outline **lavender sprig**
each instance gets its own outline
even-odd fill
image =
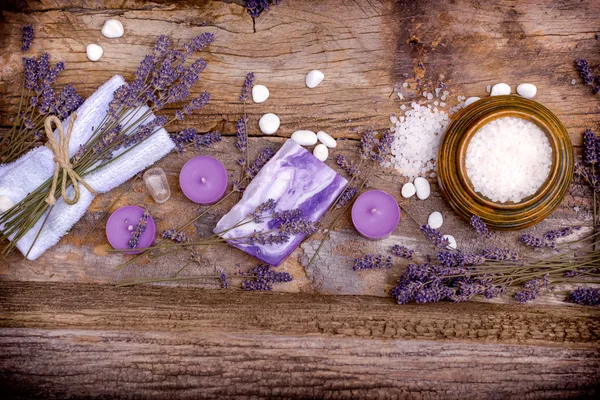
[[[440,248],[444,248],[448,247],[450,243],[448,239],[444,238],[442,233],[437,229],[432,228],[427,225],[423,225],[419,227],[421,231],[434,245],[434,246]]]
[[[479,216],[473,215],[471,218],[470,223],[473,228],[477,234],[481,237],[488,238],[492,235],[489,231],[487,226]]]
[[[242,289],[249,291],[271,291],[274,283],[290,282],[293,278],[288,272],[277,272],[272,270],[270,265],[266,264],[260,264],[257,266],[252,268],[249,272],[241,275],[248,277],[242,281]]]
[[[273,211],[278,203],[273,199],[268,199],[267,201],[262,203],[258,205],[255,209],[250,215],[250,216],[255,223],[261,223],[263,219],[265,214]]]
[[[586,129],[583,134],[583,143],[584,147],[583,156],[583,162],[587,165],[591,165],[598,164],[599,161],[598,144],[600,141],[590,129]]]
[[[600,289],[596,288],[591,288],[579,287],[574,290],[570,292],[566,300],[568,302],[583,305],[596,306],[600,306]]]
[[[522,234],[520,240],[522,243],[533,248],[538,249],[546,247],[549,248],[556,249],[556,242],[546,240],[542,238],[539,238],[530,234]]]
[[[34,36],[34,29],[32,25],[28,24],[23,27],[22,43],[21,50],[23,51],[27,51],[30,49]]]
[[[148,219],[149,219],[149,213],[145,210],[140,218],[138,223],[133,231],[132,231],[130,239],[128,242],[128,248],[132,249],[137,247],[141,235],[145,232]]]
[[[350,161],[348,161],[346,157],[342,155],[338,155],[336,158],[336,164],[343,170],[352,178],[356,178],[360,176],[361,173],[357,165]]]
[[[414,258],[415,251],[408,248],[404,246],[398,245],[394,245],[391,250],[392,254],[400,258],[411,260]]]
[[[589,64],[585,59],[577,59],[576,62],[576,67],[582,80],[584,84],[589,86],[593,83],[594,79],[594,77],[591,71]]]
[[[374,269],[378,269],[385,268],[390,269],[392,264],[392,258],[389,256],[385,257],[382,255],[376,255],[368,254],[361,258],[356,258],[354,261],[353,270]]]
[[[522,290],[516,292],[514,297],[518,302],[522,304],[536,299],[540,294],[542,289],[549,287],[549,280],[547,275],[543,276],[545,277],[533,279],[526,282],[522,284]]]
[[[187,235],[184,232],[178,231],[174,229],[170,229],[168,230],[164,230],[162,233],[162,238],[165,239],[170,240],[176,243],[184,243],[188,241]]]
[[[248,73],[243,84],[241,93],[238,100],[241,101],[247,101],[250,97],[253,84],[254,80],[254,74],[255,73],[252,72]]]
[[[253,18],[257,18],[263,12],[269,9],[271,5],[277,5],[281,0],[245,0],[245,6],[249,15]]]
[[[346,206],[349,202],[351,202],[358,192],[358,189],[354,186],[349,186],[344,189],[344,190],[337,201],[335,207],[338,208],[342,208]]]
[[[254,161],[246,168],[245,172],[250,178],[254,178],[266,163],[273,157],[275,153],[270,147],[267,147],[262,150]]]

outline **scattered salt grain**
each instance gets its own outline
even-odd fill
[[[428,101],[429,100],[432,100],[433,98],[433,96],[430,92],[427,96]]]
[[[451,93],[450,92],[446,90],[446,91],[443,92],[444,97],[445,96],[447,96]]]
[[[571,84],[571,85],[575,85],[576,83],[576,79],[572,79]]]
[[[548,139],[542,130],[533,123],[516,117],[503,117],[484,125],[474,136],[467,149],[465,163],[468,175],[473,185],[475,191],[480,193],[494,202],[504,203],[510,201],[517,203],[536,192],[548,177],[552,162],[552,151]]]
[[[405,88],[409,87],[408,86],[408,83],[406,82],[404,82],[402,86]]]

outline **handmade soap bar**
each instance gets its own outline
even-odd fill
[[[269,162],[261,170],[247,187],[240,202],[233,207],[218,223],[214,230],[217,234],[234,226],[249,216],[257,206],[271,199],[277,201],[275,211],[299,209],[303,211],[303,217],[307,220],[317,222],[337,198],[347,184],[346,180],[292,140],[288,140]],[[229,242],[234,246],[266,263],[276,266],[292,253],[304,238],[304,234],[291,235],[289,242],[281,244],[262,245],[245,243],[243,241]],[[250,236],[256,231],[268,231],[268,219],[259,224],[252,222],[228,231],[221,236],[225,238],[238,238]]]

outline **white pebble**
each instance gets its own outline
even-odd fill
[[[422,200],[423,200],[427,199],[430,195],[431,191],[429,182],[425,179],[421,177],[417,177],[414,181],[414,185],[416,189],[416,193],[418,198]]]
[[[259,121],[259,126],[261,131],[265,134],[270,135],[275,133],[278,129],[280,125],[280,120],[278,116],[272,113],[267,113],[262,116]]]
[[[490,97],[491,96],[506,95],[510,95],[511,91],[511,89],[509,85],[505,83],[499,83],[494,85],[491,89]]]
[[[300,130],[294,132],[290,138],[298,144],[304,146],[309,146],[313,145],[317,143],[317,135],[313,131],[307,130]]]
[[[317,133],[317,137],[319,141],[329,148],[335,148],[337,145],[337,141],[331,136],[325,132],[323,131],[318,131]]]
[[[518,85],[516,90],[519,95],[525,98],[531,99],[532,98],[536,95],[537,91],[537,87],[535,85],[528,83],[523,83]]]
[[[572,79],[571,84],[571,85],[575,85],[576,83],[576,79]]]
[[[409,183],[404,184],[401,190],[401,193],[403,197],[407,199],[411,197],[416,193],[416,189],[414,184],[409,182]]]
[[[101,58],[103,54],[103,50],[102,47],[96,44],[88,44],[86,48],[86,54],[89,60],[93,61],[97,61]]]
[[[479,98],[481,97],[469,97],[465,102],[465,107],[468,106],[473,103],[481,99]]]
[[[431,213],[428,218],[428,224],[431,228],[435,229],[439,229],[442,226],[443,222],[443,217],[441,213],[436,211],[432,213]]]
[[[328,147],[323,144],[318,144],[314,149],[313,151],[313,155],[318,159],[323,162],[325,162],[329,156],[329,152]]]
[[[270,93],[267,87],[263,85],[254,85],[252,89],[252,97],[254,102],[257,103],[261,103],[265,101],[269,98]]]
[[[124,29],[122,24],[119,20],[115,19],[108,19],[104,24],[101,32],[105,37],[110,38],[117,38],[122,37],[124,33]]]
[[[317,70],[311,70],[306,76],[306,86],[309,88],[314,88],[320,84],[324,79],[324,75],[321,71]]]
[[[11,198],[6,195],[0,195],[0,213],[4,213],[15,205]]]
[[[456,249],[457,247],[457,242],[455,238],[451,235],[443,235],[443,239],[447,239],[449,243],[449,244],[447,247],[447,248],[452,249]]]

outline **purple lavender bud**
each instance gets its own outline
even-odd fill
[[[473,215],[471,218],[470,223],[473,228],[477,234],[481,237],[485,237],[486,238],[491,236],[491,234],[488,229],[487,226],[479,216]]]
[[[204,33],[195,37],[188,43],[184,44],[184,48],[189,55],[194,51],[200,51],[209,46],[213,42],[215,38],[214,34],[210,33]]]
[[[355,178],[359,176],[360,176],[360,171],[356,165],[352,162],[348,161],[345,156],[341,155],[336,156],[336,164],[348,174],[351,178]]]
[[[242,289],[253,291],[268,291],[272,290],[273,284],[276,283],[290,282],[293,278],[288,272],[277,272],[272,270],[270,265],[264,264],[260,264],[252,269],[248,273],[243,275],[249,278],[242,280]]]
[[[267,201],[262,203],[258,205],[250,216],[254,221],[256,223],[260,223],[262,220],[265,213],[271,212],[275,209],[276,205],[276,201],[273,199],[268,199]]]
[[[245,171],[249,177],[254,178],[258,173],[263,166],[273,157],[275,153],[270,147],[267,147],[261,151],[256,159],[252,163]]]
[[[205,134],[196,136],[194,140],[194,144],[196,148],[210,147],[214,144],[220,142],[222,139],[221,133],[218,131],[212,131],[214,132],[209,132]]]
[[[171,41],[169,37],[165,35],[162,35],[157,38],[153,51],[154,56],[162,56],[166,54],[171,45]]]
[[[373,131],[369,130],[363,134],[361,138],[360,149],[360,157],[365,160],[370,159],[373,152],[373,147],[375,146],[376,142],[375,136]]]
[[[421,232],[437,247],[442,248],[446,248],[450,244],[449,240],[444,238],[442,233],[439,230],[429,227],[429,225],[422,225],[420,228]]]
[[[255,73],[252,72],[248,73],[243,84],[241,93],[238,100],[241,101],[245,101],[249,99],[254,79],[254,74]]]
[[[178,231],[174,229],[169,229],[171,230],[164,230],[162,233],[162,237],[163,239],[170,240],[176,243],[183,243],[188,241],[187,235],[183,232]]]
[[[27,51],[30,49],[34,36],[34,29],[32,25],[28,24],[23,27],[22,43],[21,50],[23,51]]]
[[[552,230],[547,232],[543,235],[543,239],[547,241],[554,241],[560,238],[568,236],[581,229],[581,227],[577,226],[575,227],[568,227],[562,228],[558,230]]]
[[[53,114],[55,111],[56,101],[54,91],[51,86],[46,83],[47,82],[42,82],[41,87],[41,103],[38,110],[41,115]]]
[[[139,239],[146,229],[147,221],[149,217],[149,213],[145,210],[139,221],[136,227],[132,233],[130,239],[128,243],[128,247],[133,249],[137,247]]]
[[[248,144],[247,137],[247,125],[248,117],[245,115],[237,121],[236,126],[236,148],[245,156],[247,149]],[[245,164],[245,159],[243,159],[241,165]]]
[[[586,60],[582,59],[577,59],[576,62],[576,67],[582,80],[584,84],[589,86],[593,83],[594,79],[594,77],[589,66],[589,64]]]
[[[356,258],[354,261],[353,270],[373,269],[390,268],[392,264],[392,260],[390,256],[386,257],[382,255],[376,255],[368,254],[360,258]]]
[[[38,86],[38,65],[35,57],[29,58],[23,57],[24,69],[24,88],[31,90],[36,90]]]
[[[358,189],[354,186],[348,187],[346,187],[336,203],[336,207],[338,208],[342,208],[346,206],[347,204],[351,202],[356,195],[358,191]]]
[[[556,245],[554,242],[548,241],[541,238],[536,237],[530,234],[523,234],[520,239],[522,243],[528,246],[535,248],[542,248],[546,247],[550,248],[555,249]]]
[[[229,286],[228,278],[226,273],[225,272],[221,272],[219,276],[220,281],[222,289],[227,289]]]
[[[86,148],[84,145],[80,145],[78,150],[75,154],[72,159],[72,163],[75,164],[80,161],[83,156],[84,156],[86,152]]]
[[[566,301],[581,305],[600,306],[600,289],[596,288],[589,288],[579,287],[574,290],[570,292],[568,296]]]
[[[506,249],[494,248],[489,248],[482,250],[482,255],[485,259],[495,261],[510,261],[515,262],[519,260],[519,256],[517,252],[510,250]]]
[[[376,161],[380,163],[384,161],[391,153],[391,147],[393,143],[394,139],[393,133],[388,131],[381,138],[377,146],[377,151],[378,153]]]
[[[597,142],[598,140],[595,135],[590,129],[586,129],[583,134],[583,145],[584,149],[583,156],[583,160],[584,164],[589,165],[593,165],[598,163],[599,159],[598,149]]]
[[[37,75],[39,80],[42,81],[46,80],[46,78],[49,72],[49,59],[50,57],[48,53],[43,53],[40,57],[40,58],[37,64]]]
[[[399,245],[394,245],[391,250],[394,255],[398,257],[407,259],[411,260],[414,258],[414,254],[415,254],[414,250],[408,249],[407,247]]]
[[[538,278],[527,281],[522,284],[522,290],[515,293],[515,298],[518,302],[522,304],[536,299],[540,294],[542,289],[549,287],[549,280],[547,275],[542,278]]]

